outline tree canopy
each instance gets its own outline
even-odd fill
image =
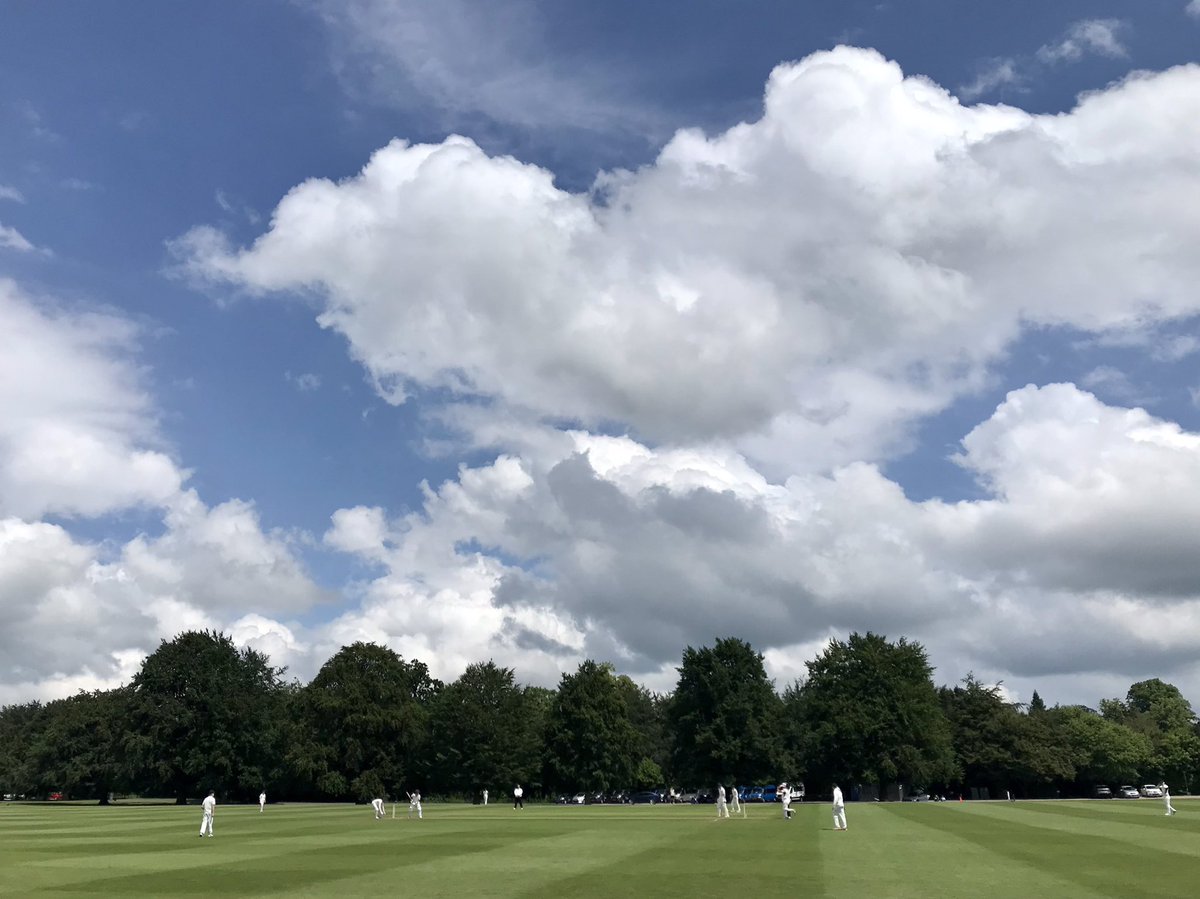
[[[429,773],[423,762],[428,735],[429,705],[442,686],[430,676],[424,662],[407,662],[389,648],[360,641],[342,648],[328,660],[298,698],[300,734],[292,753],[292,763],[323,797],[336,798],[350,795],[359,800],[400,795]]]
[[[761,782],[776,775],[784,756],[777,726],[781,701],[766,673],[762,657],[746,641],[726,637],[710,647],[684,649],[678,682],[666,712],[674,735],[672,768],[681,778],[694,784],[714,784],[720,782]]]
[[[932,681],[932,670],[923,646],[902,638],[893,644],[881,635],[855,633],[845,642],[835,640],[815,659],[807,664],[808,676],[801,691],[801,710],[806,732],[806,757],[825,780],[922,785],[951,782],[957,775],[949,725]]]
[[[609,791],[628,787],[637,767],[638,735],[631,722],[628,706],[611,666],[589,660],[582,662],[575,673],[563,675],[559,688],[549,710],[545,728],[547,782],[560,789],[581,789],[589,791]]]
[[[589,660],[563,675],[556,689],[518,683],[515,672],[489,661],[469,665],[459,678],[443,687],[420,660],[405,660],[387,647],[357,642],[335,652],[309,684],[286,682],[261,653],[237,647],[228,635],[201,630],[163,642],[124,688],[0,707],[0,784],[4,792],[44,797],[52,792],[103,800],[110,792],[190,798],[214,789],[229,799],[252,799],[263,787],[279,798],[341,800],[395,797],[416,787],[427,795],[501,795],[520,782],[528,799],[562,793],[805,781],[812,796],[831,785],[905,785],[954,794],[977,788],[1029,796],[1090,795],[1094,786],[1167,780],[1177,792],[1189,792],[1200,771],[1200,730],[1193,709],[1177,688],[1156,678],[1133,683],[1123,698],[1101,700],[1099,712],[1080,706],[1047,706],[1036,692],[1028,706],[1009,701],[1001,687],[969,675],[958,684],[936,688],[923,646],[868,633],[833,642],[807,665],[807,676],[777,693],[760,656],[747,642],[731,638],[683,651],[674,692],[655,694],[607,664]]]
[[[157,784],[181,800],[209,789],[246,796],[256,793],[265,780],[270,759],[278,750],[281,673],[270,665],[266,656],[248,648],[239,650],[228,636],[211,631],[193,631],[164,642],[147,658],[132,683],[127,710],[129,722],[124,741],[134,784]]]

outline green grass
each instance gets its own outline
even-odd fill
[[[1181,813],[1168,820],[1159,801],[885,804],[848,806],[850,831],[834,833],[828,805],[804,804],[790,823],[782,821],[777,806],[750,806],[747,818],[717,822],[710,807],[511,807],[427,804],[424,821],[405,820],[406,805],[397,806],[398,818],[376,822],[366,806],[292,804],[218,807],[214,839],[200,839],[198,807],[2,803],[0,807],[0,895],[304,896],[525,897],[792,897],[962,897],[1055,897],[1200,897],[1200,801],[1174,800]]]

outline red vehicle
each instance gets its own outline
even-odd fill
[[[64,793],[56,791],[49,794],[48,799],[52,801],[59,801],[64,799]]]

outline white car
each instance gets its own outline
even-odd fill
[[[586,799],[586,795],[582,792],[574,795],[571,800],[571,804],[577,804],[581,805],[585,804]]]
[[[1157,785],[1151,784],[1145,784],[1140,790],[1141,797],[1152,798],[1162,798],[1163,794],[1162,790]]]

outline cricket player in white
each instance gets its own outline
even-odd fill
[[[484,789],[482,794],[483,798],[483,805],[486,806],[488,805],[488,790]]]
[[[514,801],[514,810],[518,808],[523,809],[523,788],[518,784],[513,791]]]
[[[266,795],[265,790],[259,794],[260,814],[265,810]]]
[[[834,830],[847,830],[847,825],[845,811],[843,794],[839,786],[835,784],[833,790],[833,808]]]
[[[733,814],[740,814],[744,817],[745,813],[740,803],[740,794],[738,788],[735,786],[731,788],[732,810]]]
[[[717,818],[730,818],[727,804],[727,799],[725,787],[719,784],[717,796]]]
[[[203,816],[199,834],[200,838],[206,836],[213,837],[213,821],[216,803],[214,790],[209,792],[208,796],[202,801]]]
[[[784,821],[788,820],[792,817],[791,802],[791,790],[789,785],[785,782],[779,787],[779,798],[782,806]]]
[[[419,790],[415,790],[409,794],[410,804],[408,811],[408,817],[411,819],[414,809],[419,820],[422,818],[421,796]]]
[[[1177,813],[1171,803],[1168,785],[1165,782],[1160,784],[1160,788],[1163,794],[1163,798],[1166,810],[1165,815],[1167,816],[1171,816]]]
[[[375,814],[375,819],[378,820],[385,818],[385,808],[383,799],[378,797],[372,800],[371,804]]]

